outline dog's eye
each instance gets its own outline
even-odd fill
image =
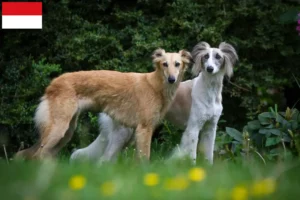
[[[204,57],[206,59],[210,58],[209,57],[209,54],[205,54]]]
[[[164,62],[163,65],[164,67],[168,67],[168,63],[166,62]]]
[[[215,56],[216,59],[220,59],[222,57],[217,53]]]
[[[179,67],[180,65],[180,63],[179,62],[175,62],[175,67]]]

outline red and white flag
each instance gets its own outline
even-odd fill
[[[2,29],[42,29],[42,2],[2,2]]]

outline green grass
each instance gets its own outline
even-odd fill
[[[218,161],[212,166],[208,166],[204,164],[199,164],[196,166],[205,170],[206,175],[205,179],[199,182],[194,182],[188,179],[188,173],[190,169],[194,167],[186,161],[168,162],[158,159],[151,161],[151,163],[139,163],[130,157],[113,164],[105,164],[98,166],[94,164],[82,163],[70,164],[63,160],[55,162],[11,162],[8,165],[5,161],[0,162],[0,187],[1,199],[6,200],[17,199],[32,200],[41,199],[46,200],[63,199],[61,200],[74,199],[148,199],[169,199],[173,200],[178,199],[217,199],[218,194],[223,191],[220,199],[230,199],[231,189],[241,186],[246,188],[250,192],[251,185],[255,182],[272,176],[276,182],[276,188],[275,192],[269,195],[262,196],[261,199],[298,199],[300,194],[300,163],[282,163],[264,165],[253,162],[246,162],[237,164],[230,161]],[[186,178],[188,186],[177,190],[166,189],[165,180],[179,176]],[[69,185],[69,180],[76,175],[81,175],[86,179],[86,183],[82,189],[78,190],[73,190]],[[155,186],[151,187],[144,185],[144,175],[148,173],[156,173],[159,177],[159,183]],[[107,182],[111,182],[115,191],[111,196],[105,196],[99,187]],[[177,180],[176,184],[180,186],[181,182]],[[255,199],[250,194],[249,199]]]

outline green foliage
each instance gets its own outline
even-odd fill
[[[270,108],[270,112],[264,112],[258,115],[257,120],[253,120],[248,122],[244,128],[242,133],[237,130],[232,128],[227,127],[226,132],[229,136],[235,140],[234,143],[238,146],[234,153],[236,153],[242,150],[246,152],[259,153],[256,151],[262,152],[264,157],[268,158],[268,160],[285,159],[289,159],[300,155],[300,114],[297,109],[293,109],[287,108],[285,112],[278,112],[276,105],[275,108]]]

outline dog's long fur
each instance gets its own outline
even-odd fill
[[[222,94],[223,80],[224,76],[232,77],[233,71],[233,67],[238,59],[235,49],[229,44],[222,42],[218,48],[211,48],[209,44],[205,42],[201,42],[194,47],[192,54],[195,63],[192,70],[195,75],[200,74],[196,78],[181,83],[176,93],[176,95],[165,117],[169,121],[178,126],[186,127],[181,140],[180,148],[175,150],[173,157],[187,155],[195,161],[197,148],[199,132],[201,131],[201,145],[203,148],[206,159],[213,164],[213,150],[217,127],[217,123],[222,112]],[[117,124],[106,115],[102,113],[99,116],[99,123],[101,127],[111,127],[103,130],[96,140],[86,148],[76,150],[71,157],[71,161],[84,158],[91,160],[96,160],[100,158],[100,161],[114,160],[125,144],[129,141],[133,134],[133,130],[128,128],[123,127]]]
[[[76,127],[78,115],[83,111],[88,110],[92,110],[98,112],[105,112],[116,121],[125,126],[135,128],[137,148],[140,156],[144,156],[149,160],[151,139],[153,130],[160,120],[162,119],[174,97],[176,91],[191,57],[190,53],[184,50],[179,51],[179,53],[167,53],[162,49],[157,49],[152,55],[155,71],[151,73],[124,73],[113,71],[102,70],[98,71],[84,71],[64,74],[53,80],[47,88],[45,93],[37,109],[35,117],[35,121],[40,133],[40,138],[38,142],[30,148],[17,153],[17,157],[34,158],[38,158],[53,157],[71,138]]]

